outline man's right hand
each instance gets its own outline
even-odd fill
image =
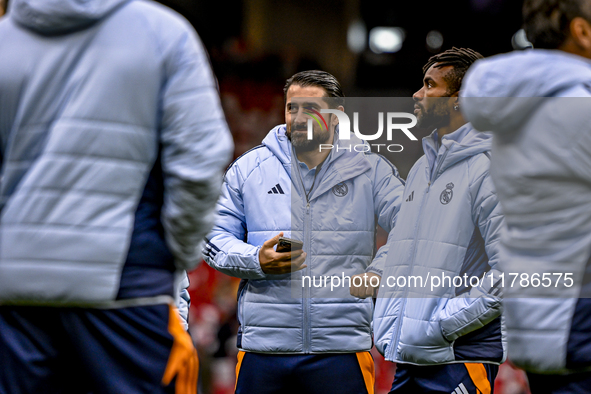
[[[265,274],[272,274],[276,275],[289,273],[297,271],[307,267],[304,263],[307,254],[301,250],[279,253],[275,251],[274,246],[278,244],[279,238],[283,236],[283,232],[280,232],[277,236],[264,242],[259,251],[259,261],[261,268]]]
[[[364,299],[369,297],[376,298],[380,284],[381,276],[375,273],[371,272],[360,274],[352,276],[351,279],[350,293],[352,296]],[[356,286],[353,284],[357,283],[353,278],[360,277],[361,286]],[[372,280],[375,276],[376,280]]]

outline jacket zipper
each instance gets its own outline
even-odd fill
[[[441,157],[434,172],[431,176],[426,189],[423,195],[423,199],[419,208],[419,213],[414,235],[412,259],[409,268],[409,275],[412,275],[412,271],[415,263],[417,246],[416,238],[420,231],[421,219],[423,209],[431,186],[434,181],[447,154],[448,150],[446,149],[445,153]],[[392,357],[396,353],[400,337],[403,317],[405,310],[408,297],[408,286],[404,292],[403,303],[400,310],[400,316],[397,323],[395,338],[390,349],[389,356],[390,359],[396,359]]]
[[[242,339],[244,339],[244,331],[246,326],[244,322],[245,322],[243,314],[243,308],[244,298],[247,286],[248,286],[248,282],[247,282],[240,291],[240,293],[238,299],[238,310],[239,322],[241,323]]]
[[[309,353],[311,344],[310,343],[310,330],[311,330],[309,318],[310,308],[310,301],[311,291],[310,287],[305,287],[304,290],[305,292],[303,302],[304,325],[303,340],[304,344],[303,349],[304,353]],[[311,234],[310,224],[311,220],[310,209],[310,202],[307,200],[306,214],[304,223],[305,245],[307,245],[307,255],[311,257],[310,249],[311,245]],[[307,276],[311,276],[311,265],[310,264],[305,268]]]
[[[307,256],[311,258],[311,234],[310,223],[311,219],[310,208],[310,202],[309,197],[312,193],[312,189],[307,194],[298,164],[296,162],[295,165],[299,181],[302,188],[302,194],[306,199],[306,210],[304,220],[304,227],[303,231],[304,239],[304,252],[306,252]],[[309,317],[311,289],[304,286],[303,300],[302,298],[303,316],[303,353],[310,353],[310,330],[311,330]],[[304,269],[307,276],[311,276],[311,265],[307,264],[308,266]]]

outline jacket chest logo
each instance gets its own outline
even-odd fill
[[[339,183],[332,188],[332,192],[338,197],[344,197],[348,192],[348,187],[344,182],[340,182],[342,183]]]
[[[454,184],[450,182],[446,185],[446,189],[444,189],[440,195],[440,200],[441,204],[446,205],[452,200],[453,196],[453,192]]]
[[[267,192],[269,194],[285,194],[283,190],[280,185],[281,184],[276,184],[272,189]]]

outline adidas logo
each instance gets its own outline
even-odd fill
[[[460,383],[458,387],[453,391],[452,390],[451,394],[469,394],[466,388],[463,383]]]
[[[279,184],[276,184],[272,189],[268,191],[268,194],[285,194],[283,190]]]
[[[406,200],[406,202],[410,202],[413,201],[414,193],[414,192],[413,190]]]

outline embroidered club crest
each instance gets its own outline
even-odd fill
[[[348,192],[348,186],[343,182],[340,183],[336,185],[332,188],[332,192],[338,197],[344,197]]]
[[[440,200],[441,204],[445,205],[449,203],[452,200],[453,196],[453,192],[454,184],[450,182],[446,185],[446,189],[441,192],[440,196]]]

